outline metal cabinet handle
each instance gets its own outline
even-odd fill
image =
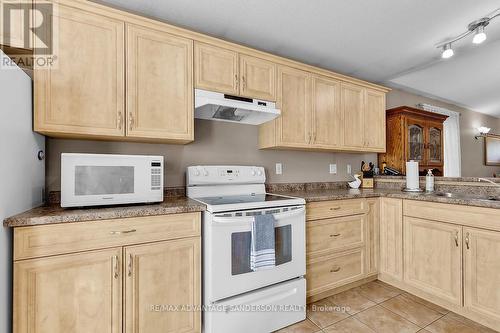
[[[337,237],[341,235],[340,233],[334,233],[336,234],[331,234],[330,237]]]
[[[119,260],[117,255],[115,255],[112,257],[113,265],[113,276],[116,280],[118,278],[119,274]]]
[[[129,112],[129,129],[132,130],[134,125],[134,120],[132,112]]]
[[[333,268],[329,271],[333,273],[335,272],[339,272],[341,269],[341,267],[337,266]]]
[[[236,73],[235,75],[235,82],[236,88],[239,84],[238,76]]]
[[[468,231],[466,234],[465,241],[467,250],[468,249],[470,249],[470,243],[469,245],[470,239],[469,237],[470,235]]]
[[[340,207],[331,207],[330,210],[334,211],[335,210],[339,210],[342,208]]]
[[[121,130],[123,125],[123,115],[121,111],[119,111],[118,114],[118,120],[117,118],[118,125],[118,129]]]
[[[455,236],[455,243],[457,248],[459,245],[458,239],[459,237],[459,233],[460,232],[456,231]]]
[[[133,258],[132,254],[129,254],[128,267],[128,272],[127,274],[129,277],[132,276],[132,264]]]
[[[246,81],[245,76],[242,76],[242,87],[244,91],[246,88]]]
[[[132,233],[138,231],[135,229],[129,229],[131,230],[119,231],[111,231],[110,234],[114,235],[125,234]]]

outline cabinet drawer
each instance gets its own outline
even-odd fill
[[[330,251],[341,249],[348,247],[359,247],[363,245],[365,232],[366,219],[366,215],[355,215],[346,217],[334,218],[310,221],[306,224],[307,253],[312,256],[324,254]]]
[[[366,200],[362,199],[352,199],[350,200],[340,200],[317,202],[309,203],[307,206],[307,220],[312,220],[336,217],[354,215],[359,214],[363,214],[368,212],[368,206]]]
[[[498,209],[461,205],[440,203],[411,200],[403,200],[403,214],[407,216],[431,220],[487,229],[500,230],[500,214]]]
[[[357,280],[363,278],[364,274],[364,248],[348,251],[341,253],[322,257],[308,261],[306,276],[308,297],[317,294],[321,293],[340,286]]]
[[[48,225],[21,227],[14,229],[14,260],[40,257],[58,254],[84,251],[119,246],[195,236],[200,236],[200,213],[187,213],[185,214],[176,214],[134,218],[108,220]]]

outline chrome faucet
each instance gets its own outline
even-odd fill
[[[479,181],[484,181],[492,184],[498,187],[500,187],[500,183],[497,183],[490,180],[486,178],[478,178]]]

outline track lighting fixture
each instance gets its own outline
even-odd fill
[[[470,34],[474,34],[472,41],[475,44],[480,44],[484,42],[487,38],[485,31],[485,27],[489,25],[490,21],[499,16],[500,16],[500,8],[499,8],[487,16],[473,22],[468,25],[467,29],[468,30],[454,38],[439,44],[435,47],[442,49],[442,58],[447,59],[453,56],[454,52],[452,48],[452,44],[470,35]]]
[[[454,54],[454,52],[451,46],[451,43],[448,43],[443,46],[442,58],[445,59],[447,59],[453,56]]]
[[[487,37],[484,31],[484,25],[480,25],[482,26],[477,27],[473,39],[473,43],[476,44],[480,44],[485,41]]]

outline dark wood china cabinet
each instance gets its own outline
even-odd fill
[[[442,176],[444,172],[443,122],[446,120],[447,116],[421,110],[417,108],[406,106],[401,106],[386,111],[386,126],[387,144],[386,153],[380,154],[378,156],[379,165],[386,161],[387,166],[395,169],[404,174],[406,173],[405,166],[405,162],[411,160],[419,162],[420,175],[424,175],[428,169],[432,168],[435,175]]]

